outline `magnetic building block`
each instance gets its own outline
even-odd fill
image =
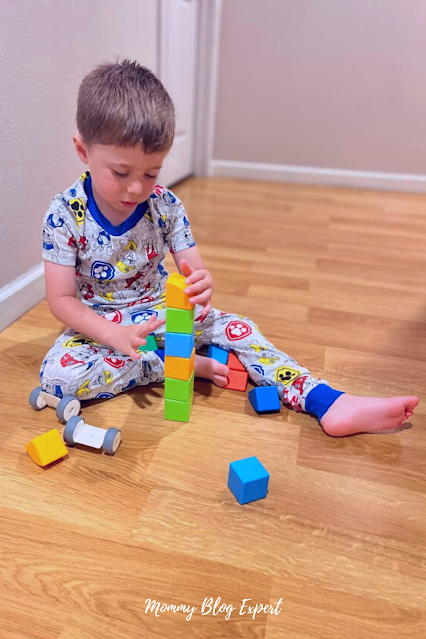
[[[228,358],[228,351],[212,344],[210,344],[207,353],[207,357],[215,359],[218,361],[223,364],[227,364]]]
[[[186,310],[166,307],[166,332],[192,334],[194,327],[194,309],[190,310]]]
[[[256,457],[251,457],[238,461],[232,462],[229,467],[228,486],[240,504],[244,504],[266,497],[268,489],[269,477],[268,472]]]
[[[248,394],[249,399],[252,406],[256,412],[261,413],[279,411],[281,407],[277,386],[262,386],[253,388]]]
[[[195,347],[190,358],[170,357],[166,355],[165,358],[164,372],[165,378],[171,378],[188,381],[191,376],[195,367]]]
[[[36,464],[43,467],[68,455],[68,452],[62,438],[57,429],[53,429],[37,437],[27,443],[25,447],[27,452]]]
[[[166,420],[171,420],[184,422],[188,422],[189,420],[193,405],[192,400],[187,402],[183,401],[179,401],[171,399],[165,398],[165,409],[164,416]]]
[[[226,389],[242,391],[244,392],[246,390],[248,381],[248,375],[246,371],[240,371],[230,369],[228,375],[228,384],[224,388]]]
[[[244,371],[245,369],[241,362],[239,360],[235,355],[234,353],[230,352],[228,354],[227,366],[232,370],[240,371]]]
[[[170,378],[168,377],[165,378],[165,398],[184,402],[192,402],[194,383],[194,374],[193,372],[188,381]]]
[[[137,350],[141,352],[154,351],[158,350],[157,349],[157,345],[155,337],[153,334],[149,334],[146,338],[146,344],[144,345],[140,345]]]
[[[166,332],[165,339],[165,355],[168,356],[186,358],[190,358],[195,344],[195,328],[191,334],[176,333],[170,332]]]
[[[166,307],[170,308],[190,310],[194,308],[194,304],[190,303],[188,296],[184,292],[187,287],[185,283],[186,278],[178,273],[174,273],[168,277],[166,285]]]

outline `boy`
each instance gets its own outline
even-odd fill
[[[317,416],[325,432],[333,436],[395,429],[411,416],[418,401],[417,397],[370,398],[350,396],[333,389],[325,382],[312,377],[309,372],[266,340],[252,321],[212,309],[213,278],[199,256],[182,203],[169,190],[156,186],[156,179],[173,141],[175,120],[173,103],[160,81],[144,67],[127,60],[121,63],[101,65],[84,78],[79,89],[77,111],[78,132],[73,139],[78,157],[90,168],[72,186],[54,198],[44,220],[43,241],[47,298],[52,313],[70,328],[59,337],[48,353],[41,367],[41,382],[44,390],[59,395],[72,394],[84,399],[111,397],[134,386],[164,380],[163,362],[155,352],[137,352],[138,348],[153,331],[158,339],[164,339],[166,273],[164,266],[164,255],[169,248],[180,273],[187,277],[187,294],[196,306],[196,345],[198,349],[210,343],[234,350],[255,384],[277,386],[281,400],[299,410],[305,410]],[[211,379],[219,387],[227,384],[228,368],[216,360],[196,355],[195,376]]]

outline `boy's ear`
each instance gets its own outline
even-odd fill
[[[73,135],[73,140],[76,151],[80,159],[84,164],[88,164],[88,161],[87,148],[82,139],[79,133],[77,133]]]

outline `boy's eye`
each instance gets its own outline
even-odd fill
[[[154,175],[145,174],[145,177],[149,179],[156,179],[157,177],[157,175],[154,176]]]
[[[123,178],[128,176],[130,174],[126,173],[121,173],[114,170],[113,171],[113,172],[116,176],[121,177]]]

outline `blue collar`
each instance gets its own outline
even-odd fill
[[[115,236],[119,236],[131,229],[140,221],[148,209],[149,205],[148,200],[138,205],[134,212],[125,220],[117,226],[114,226],[101,212],[93,196],[92,183],[93,182],[90,173],[84,182],[84,189],[87,196],[87,206],[91,214],[97,223],[106,231],[111,235]]]

